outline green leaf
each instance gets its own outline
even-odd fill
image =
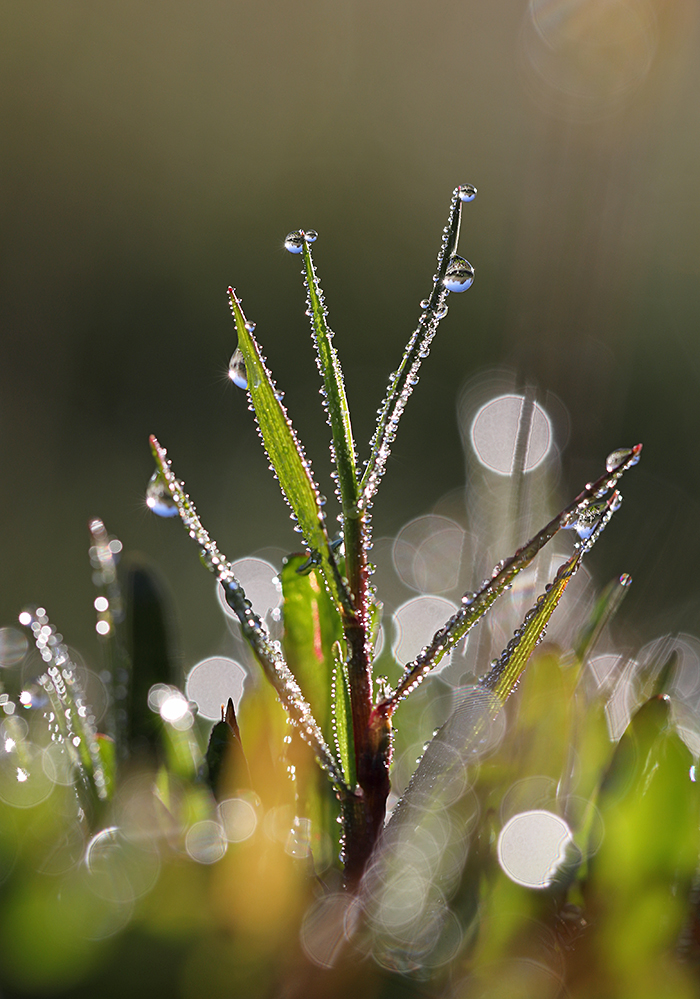
[[[222,705],[222,720],[214,725],[212,729],[205,757],[207,777],[207,781],[217,801],[225,797],[229,784],[234,788],[251,786],[250,775],[243,749],[233,701],[229,698],[225,712]]]
[[[645,962],[655,963],[675,947],[687,917],[687,903],[696,869],[700,838],[700,787],[690,779],[692,756],[673,727],[670,698],[658,695],[645,703],[635,715],[617,747],[601,789],[597,804],[606,830],[600,848],[590,862],[590,875],[584,887],[588,918],[598,929],[600,971],[627,983],[646,971],[640,969],[639,955],[645,955]],[[611,994],[615,991],[605,987],[600,994]]]
[[[597,599],[589,619],[576,640],[575,651],[578,658],[582,661],[589,657],[604,627],[610,622],[617,612],[622,601],[628,592],[632,579],[627,573],[609,582]]]
[[[331,689],[333,665],[332,645],[342,637],[342,623],[337,609],[314,570],[305,575],[299,571],[306,562],[304,555],[293,555],[285,559],[280,576],[282,585],[284,630],[282,644],[286,661],[327,738],[330,734],[331,718]]]
[[[325,524],[321,494],[312,474],[310,464],[297,437],[269,370],[266,366],[257,341],[247,326],[240,302],[233,289],[229,288],[228,293],[238,335],[238,346],[245,360],[248,389],[266,452],[277,477],[284,496],[300,529],[305,543],[313,554],[317,554],[327,586],[338,597],[338,581],[331,564],[328,535]]]
[[[318,368],[323,380],[324,394],[324,403],[329,419],[332,435],[332,453],[338,472],[338,484],[344,512],[354,512],[359,495],[359,484],[357,478],[355,448],[341,365],[332,341],[333,334],[326,324],[326,310],[322,300],[323,296],[315,269],[309,244],[305,239],[303,245],[303,258],[306,275],[305,281],[308,293],[307,303],[310,314],[313,340],[316,348]]]
[[[335,665],[333,680],[333,707],[336,748],[341,761],[346,782],[351,789],[356,783],[356,772],[349,681],[340,643],[333,646]]]
[[[384,473],[392,444],[397,432],[399,421],[417,381],[422,361],[427,355],[440,321],[447,312],[446,301],[449,293],[443,283],[448,264],[458,245],[462,202],[460,195],[461,188],[457,187],[453,192],[445,235],[438,256],[438,264],[432,291],[422,312],[417,329],[413,333],[406,347],[399,367],[390,377],[386,393],[379,412],[376,428],[370,445],[371,449],[369,461],[361,482],[361,504],[364,508],[370,503],[377,490],[379,482]]]
[[[537,534],[510,557],[496,565],[491,576],[476,593],[466,593],[462,599],[462,606],[433,637],[412,663],[407,664],[394,694],[384,700],[379,706],[383,712],[390,715],[400,700],[418,685],[429,670],[433,668],[472,628],[511,584],[516,575],[529,565],[538,553],[562,528],[574,526],[579,520],[588,518],[592,507],[596,509],[596,526],[589,537],[579,543],[578,553],[582,556],[590,550],[621,503],[623,498],[614,487],[625,471],[638,463],[642,444],[626,450],[619,464],[606,472],[593,483],[588,483],[581,493]],[[597,502],[606,494],[611,494],[604,503]]]
[[[158,471],[186,529],[199,548],[203,563],[216,577],[224,588],[226,599],[240,621],[242,634],[248,642],[266,677],[275,690],[282,704],[306,741],[315,753],[320,766],[325,770],[330,780],[340,789],[344,789],[344,783],[339,768],[308,703],[304,697],[277,644],[271,640],[266,624],[254,611],[233,571],[231,563],[227,560],[202,524],[195,507],[184,488],[184,484],[175,476],[166,450],[152,434],[150,444]]]

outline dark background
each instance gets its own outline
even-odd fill
[[[369,438],[376,407],[428,290],[451,192],[457,183],[473,182],[480,194],[466,209],[461,249],[478,271],[473,289],[451,306],[401,431],[375,511],[377,535],[389,535],[464,481],[464,460],[454,409],[463,382],[503,366],[558,399],[568,413],[569,439],[562,459],[561,496],[574,495],[614,447],[644,441],[644,460],[625,482],[625,506],[589,562],[599,580],[626,570],[636,578],[624,611],[627,625],[642,641],[662,631],[697,631],[699,538],[700,222],[700,13],[694,0],[548,0],[341,0],[197,0],[117,0],[107,5],[81,0],[25,0],[2,7],[0,76],[2,237],[0,375],[0,624],[12,624],[26,602],[41,603],[69,641],[91,658],[96,652],[86,524],[96,514],[123,543],[159,564],[175,599],[185,666],[216,649],[223,628],[211,582],[180,526],[148,514],[142,496],[152,468],[147,435],[156,432],[223,550],[234,559],[266,546],[294,549],[296,539],[259,445],[245,397],[225,379],[235,339],[225,294],[229,282],[238,289],[321,480],[329,461],[297,260],[281,248],[286,232],[299,226],[319,230],[316,257],[345,369],[358,441]]]

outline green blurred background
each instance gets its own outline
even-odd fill
[[[222,550],[235,559],[268,545],[290,550],[298,544],[258,441],[245,398],[225,378],[235,339],[225,294],[229,282],[240,292],[305,445],[323,481],[330,465],[297,260],[281,248],[286,232],[299,226],[320,231],[315,253],[347,377],[358,441],[369,438],[377,405],[426,295],[453,186],[475,183],[479,197],[466,210],[460,250],[476,268],[474,288],[451,306],[401,430],[376,508],[376,536],[390,535],[465,480],[455,401],[464,382],[505,367],[558,408],[562,497],[575,494],[613,448],[644,441],[644,459],[625,484],[626,505],[589,562],[599,581],[626,570],[636,579],[623,613],[633,645],[664,631],[697,631],[700,473],[695,444],[700,432],[700,286],[700,12],[694,0],[489,0],[422,0],[168,1],[22,0],[0,10],[2,265],[0,364],[0,624],[12,624],[26,602],[42,603],[67,640],[91,659],[96,653],[86,522],[98,515],[129,550],[139,550],[160,566],[175,599],[184,666],[216,650],[224,627],[211,582],[183,531],[148,514],[142,497],[152,466],[146,437],[158,434]]]

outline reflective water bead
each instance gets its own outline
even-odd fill
[[[304,243],[304,233],[300,230],[289,233],[285,239],[284,246],[287,251],[291,253],[298,254],[302,252]]]
[[[459,199],[463,202],[472,202],[476,196],[477,192],[477,188],[470,184],[461,185],[457,188]]]
[[[312,243],[316,241],[318,237],[317,231],[311,229],[304,231],[304,237],[308,243]]]
[[[610,453],[606,459],[606,471],[611,472],[617,467],[622,464],[630,458],[634,457],[632,465],[637,464],[639,460],[639,454],[634,455],[634,449],[630,448],[619,448]]]
[[[165,479],[160,471],[155,471],[149,481],[146,492],[146,503],[150,510],[157,515],[163,517],[172,517],[178,515],[178,508],[173,498],[170,493]]]
[[[475,273],[471,264],[464,258],[454,254],[450,259],[443,280],[443,285],[449,292],[461,292],[466,290],[472,285]]]
[[[250,333],[253,333],[256,327],[256,323],[251,321],[246,321],[245,325],[245,329]]]
[[[244,358],[240,348],[237,348],[233,355],[231,356],[229,364],[229,378],[235,385],[242,389],[248,389],[247,372]]]

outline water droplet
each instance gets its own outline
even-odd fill
[[[475,273],[471,264],[464,258],[454,254],[450,259],[443,280],[443,285],[448,291],[455,292],[461,292],[467,290],[473,282]]]
[[[229,364],[229,378],[238,387],[244,389],[248,388],[247,374],[245,362],[243,355],[238,347],[231,357]]]
[[[284,246],[287,251],[291,253],[298,254],[302,252],[304,243],[304,233],[300,230],[289,233],[285,239]]]
[[[457,190],[459,198],[463,202],[472,202],[476,196],[477,192],[477,188],[470,184],[460,185]]]
[[[304,231],[305,238],[308,243],[312,243],[316,241],[318,237],[317,231],[312,229]]]
[[[620,576],[619,581],[622,586],[627,586],[631,585],[632,581],[632,576],[626,573],[624,573]]]
[[[179,511],[175,502],[171,495],[164,477],[160,471],[155,471],[149,481],[146,492],[146,504],[152,512],[162,517],[170,517],[177,516]]]
[[[617,512],[620,508],[622,504],[622,495],[616,491],[613,495],[611,499],[609,508],[612,513]]]
[[[606,504],[604,503],[596,503],[589,506],[580,511],[577,516],[570,517],[562,526],[565,529],[574,529],[581,540],[586,540],[591,537],[599,521]]]
[[[621,448],[615,450],[609,454],[606,460],[606,471],[611,472],[617,467],[634,456],[634,460],[630,463],[633,465],[637,464],[639,460],[639,454],[634,455],[634,449],[630,448]]]
[[[251,321],[246,321],[245,325],[245,329],[250,333],[253,333],[256,327],[256,323]]]
[[[422,310],[426,310],[429,306],[430,303],[428,298],[426,298],[420,301],[420,307]]]

